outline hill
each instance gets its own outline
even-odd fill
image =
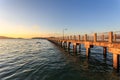
[[[0,36],[0,39],[15,39],[11,37],[1,36]]]

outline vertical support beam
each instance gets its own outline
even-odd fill
[[[70,36],[70,40],[72,40],[72,36]]]
[[[84,36],[82,36],[82,41],[84,41]]]
[[[74,34],[72,37],[72,40],[74,40]]]
[[[80,35],[78,35],[78,41],[82,40],[80,39]]]
[[[67,45],[68,49],[68,53],[70,50],[70,44],[72,43],[68,42],[68,47]]]
[[[87,41],[87,34],[85,34],[84,37],[84,41]]]
[[[67,36],[65,36],[65,40],[67,40]]]
[[[65,40],[67,40],[67,36],[65,36]]]
[[[64,40],[66,40],[66,36],[64,36]]]
[[[73,40],[73,36],[71,34],[71,40]]]
[[[117,70],[118,73],[119,71],[119,55],[117,54],[113,54],[113,67],[116,71]]]
[[[62,48],[62,41],[60,41],[60,45]]]
[[[79,54],[81,51],[81,44],[79,44]]]
[[[65,42],[65,50],[67,47],[67,42]]]
[[[77,55],[77,44],[75,43],[73,43],[73,51],[74,55]]]
[[[103,55],[105,59],[107,55],[107,47],[103,47]]]
[[[114,42],[116,42],[117,35],[115,33],[114,36]]]
[[[69,36],[67,36],[67,40],[69,40]]]
[[[109,43],[112,43],[113,41],[113,32],[109,32]]]
[[[104,34],[102,34],[102,41],[104,41]]]
[[[66,42],[63,42],[63,47],[65,50],[66,46]]]
[[[65,45],[64,42],[62,42],[62,46],[64,49]]]
[[[86,55],[88,59],[90,55],[90,48],[86,48]]]
[[[76,36],[74,34],[74,39],[76,42]]]
[[[97,33],[94,33],[94,42],[97,42]]]
[[[59,40],[58,38],[57,43],[59,46]]]
[[[76,56],[77,54],[77,44],[73,44],[73,51]]]

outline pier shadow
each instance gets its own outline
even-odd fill
[[[105,79],[107,80],[112,79],[118,80],[120,79],[119,75],[120,77],[120,73],[116,73],[116,72],[117,71],[113,70],[112,59],[112,54],[108,53],[107,52],[107,57],[105,58],[103,57],[103,53],[102,53],[103,51],[101,47],[98,47],[96,46],[92,48],[91,49],[90,57],[88,59],[86,56],[86,49],[85,49],[83,44],[81,47],[81,51],[79,51],[81,52],[77,51],[77,55],[74,55],[73,48],[71,44],[70,49],[69,51],[67,48],[62,49],[64,48],[61,48],[63,47],[57,46],[60,51],[66,56],[66,58],[74,63],[74,66],[77,66],[75,67],[79,69],[80,67],[83,72],[83,74],[85,74],[89,76],[91,75],[91,76],[95,75],[97,79],[98,75],[102,75],[104,78]]]

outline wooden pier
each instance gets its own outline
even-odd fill
[[[77,48],[78,50],[77,46],[79,46],[79,51],[81,47],[81,44],[85,44],[84,45],[86,49],[86,57],[89,58],[90,56],[90,48],[92,48],[94,46],[99,46],[103,47],[103,55],[105,59],[107,56],[107,51],[113,54],[113,67],[118,73],[119,71],[119,63],[120,47],[120,34],[118,34],[114,32],[107,32],[105,33],[99,34],[95,33],[91,35],[86,34],[84,35],[79,35],[75,36],[77,35],[71,36],[67,36],[63,37],[65,36],[62,37],[48,38],[49,42],[50,41],[60,45],[61,47],[65,47],[66,46],[69,52],[70,48],[70,44],[73,44],[73,51],[75,56],[77,53]]]

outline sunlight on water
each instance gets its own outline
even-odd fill
[[[95,47],[92,50],[91,56],[89,60],[87,59],[86,58],[85,53],[85,49],[82,45],[82,52],[76,57],[77,56],[73,56],[65,52],[60,48],[56,47],[55,45],[50,42],[46,40],[38,39],[25,40],[25,39],[1,39],[0,42],[0,80],[97,80],[95,79],[102,80],[119,80],[120,78],[118,73],[114,73],[113,69],[112,68],[112,54],[108,54],[107,60],[104,59],[102,53],[101,54],[102,50],[101,47]]]

